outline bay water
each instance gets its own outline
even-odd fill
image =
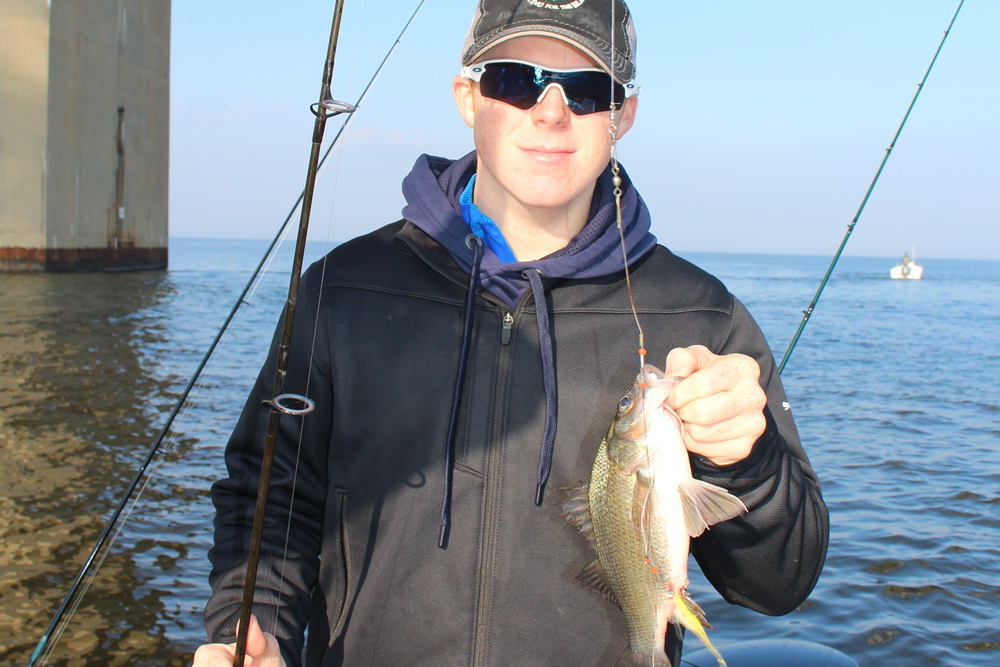
[[[824,573],[810,598],[790,615],[772,619],[724,602],[693,566],[691,591],[717,629],[710,636],[724,654],[726,643],[759,638],[791,638],[827,643],[866,665],[1000,665],[1000,262],[923,259],[924,280],[891,281],[888,273],[896,258],[842,258],[839,265],[783,375],[793,413],[831,513],[831,542]],[[169,272],[0,276],[0,664],[24,665],[152,442],[263,252],[265,242],[171,239]],[[201,614],[210,591],[207,582],[212,529],[211,483],[224,474],[223,449],[266,352],[287,291],[291,249],[284,246],[264,279],[253,289],[182,411],[149,480],[50,659],[57,665],[185,665],[205,638]],[[780,360],[829,262],[827,257],[678,253],[718,276],[749,307]],[[322,256],[328,248],[311,244],[306,260]]]

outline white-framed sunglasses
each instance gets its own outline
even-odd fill
[[[548,69],[533,63],[514,60],[491,60],[462,67],[461,76],[480,84],[480,90],[483,96],[501,101],[523,110],[529,109],[542,100],[550,87],[556,87],[568,108],[576,115],[583,115],[610,110],[612,101],[612,79],[608,73],[597,68],[574,69]],[[620,110],[626,99],[639,93],[640,87],[632,82],[623,85],[615,81],[613,85],[615,110]]]

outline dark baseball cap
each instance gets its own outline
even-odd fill
[[[630,83],[635,77],[636,37],[631,15],[623,0],[479,0],[462,52],[462,66],[476,62],[491,47],[515,37],[529,35],[551,37],[565,42],[579,49],[591,57],[622,84]],[[614,5],[614,56],[612,59],[612,1]]]

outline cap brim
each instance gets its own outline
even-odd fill
[[[528,36],[537,36],[555,39],[575,48],[592,60],[597,67],[609,74],[619,83],[623,85],[629,83],[613,72],[597,53],[581,44],[570,36],[547,30],[530,29],[519,30],[490,42],[485,46],[474,53],[463,65],[471,64],[479,60],[493,48],[503,43],[519,37]]]

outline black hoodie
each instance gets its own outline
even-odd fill
[[[629,641],[621,610],[576,582],[576,576],[594,557],[593,549],[561,517],[562,489],[587,483],[598,446],[637,370],[635,331],[623,271],[588,276],[527,274],[515,300],[500,296],[472,269],[478,255],[483,274],[497,269],[472,245],[467,252],[405,220],[341,245],[304,274],[285,388],[314,398],[318,410],[302,420],[284,417],[279,428],[254,610],[265,630],[274,630],[289,666],[299,664],[308,622],[307,665],[614,665]],[[724,468],[692,455],[693,474],[737,494],[750,511],[692,540],[692,553],[723,598],[767,614],[787,614],[804,600],[820,575],[828,539],[828,514],[793,423],[768,345],[747,310],[714,278],[657,245],[631,261],[633,290],[653,363],[675,347],[703,344],[716,354],[745,353],[758,361],[767,398],[767,428],[746,460]],[[229,477],[212,486],[217,510],[211,597],[205,622],[212,641],[234,641],[267,414],[260,402],[270,397],[277,348],[275,342],[226,449]],[[451,197],[463,183],[445,161],[426,157],[407,180],[409,207],[430,207],[431,218],[452,219],[458,240],[468,235]],[[538,507],[539,443],[554,430],[547,491]],[[450,532],[446,550],[437,546],[443,495],[451,495]],[[547,340],[557,396],[547,390],[541,347]],[[677,662],[681,644],[668,632],[668,655]],[[547,423],[551,399],[557,403],[558,429]],[[449,430],[454,434],[453,458],[447,465]],[[593,218],[604,208],[598,195]]]

